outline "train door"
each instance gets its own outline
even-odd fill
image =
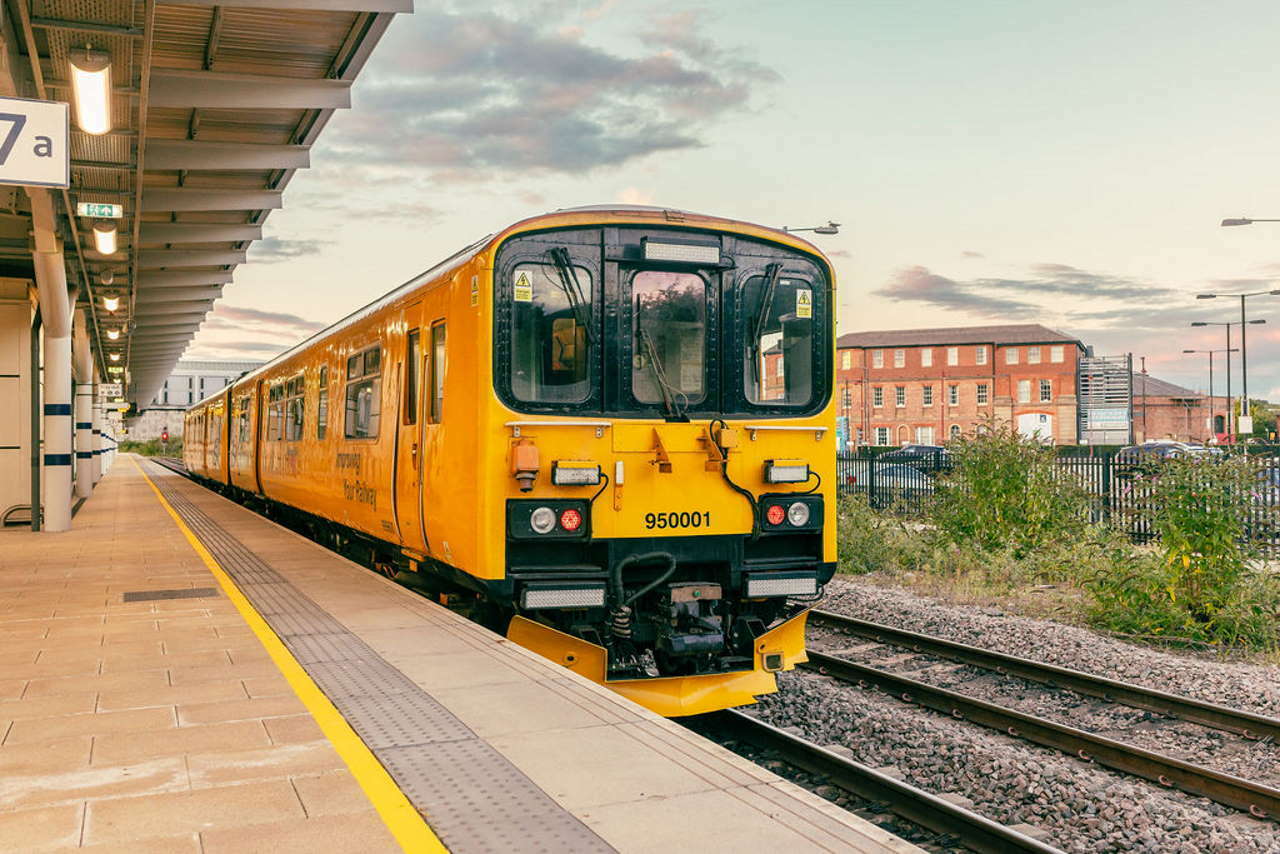
[[[416,302],[405,309],[403,320],[406,331],[402,350],[403,367],[400,373],[401,386],[398,396],[400,403],[396,428],[396,460],[394,480],[395,509],[401,541],[406,546],[425,550],[426,546],[421,519],[420,495],[423,477],[422,392],[425,357],[423,331],[421,327],[422,303]]]

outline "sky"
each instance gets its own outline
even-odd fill
[[[842,331],[1037,322],[1074,335],[1102,356],[1130,352],[1156,376],[1194,388],[1207,388],[1207,356],[1181,352],[1225,347],[1224,327],[1190,328],[1191,321],[1238,320],[1239,300],[1195,300],[1195,294],[1280,289],[1280,223],[1221,229],[1222,217],[1279,217],[1280,110],[1276,109],[1275,33],[1280,31],[1280,5],[1273,2],[1130,2],[777,0],[529,0],[503,3],[417,1],[421,11],[395,19],[353,88],[353,107],[335,115],[266,227],[187,353],[187,358],[268,358],[477,239],[526,216],[573,205],[621,202],[664,205],[785,227],[841,223],[840,235],[812,238],[835,262]],[[1280,295],[1251,298],[1248,348],[1250,396],[1280,398]]]

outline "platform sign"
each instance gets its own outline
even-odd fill
[[[0,184],[65,188],[69,186],[69,107],[68,103],[5,97],[0,97]]]
[[[82,217],[118,219],[123,217],[123,206],[118,204],[81,202],[77,204],[77,215]]]
[[[121,383],[98,383],[98,393],[100,398],[117,398],[121,396],[123,392]]]

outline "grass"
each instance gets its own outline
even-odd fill
[[[143,441],[123,440],[119,442],[118,451],[135,453],[146,456],[160,456],[181,458],[183,454],[183,444],[181,439],[170,439],[166,444],[157,439]]]

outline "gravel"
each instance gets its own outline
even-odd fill
[[[1048,841],[1070,852],[1136,851],[1141,852],[1280,852],[1280,828],[1273,824],[1251,820],[1236,811],[1201,798],[1159,788],[966,723],[903,704],[879,692],[863,690],[814,674],[799,671],[780,675],[780,692],[762,699],[756,708],[763,719],[780,726],[798,726],[805,736],[821,744],[841,744],[851,749],[858,760],[876,767],[893,766],[908,782],[935,793],[956,792],[972,800],[977,811],[1005,824],[1029,823],[1050,833]]]
[[[1275,717],[1280,717],[1280,668],[1225,661],[1213,661],[1194,656],[1150,649],[1072,626],[1008,614],[997,608],[962,607],[930,600],[905,591],[880,588],[837,577],[827,588],[828,596],[820,607],[831,611],[1030,658]]]

